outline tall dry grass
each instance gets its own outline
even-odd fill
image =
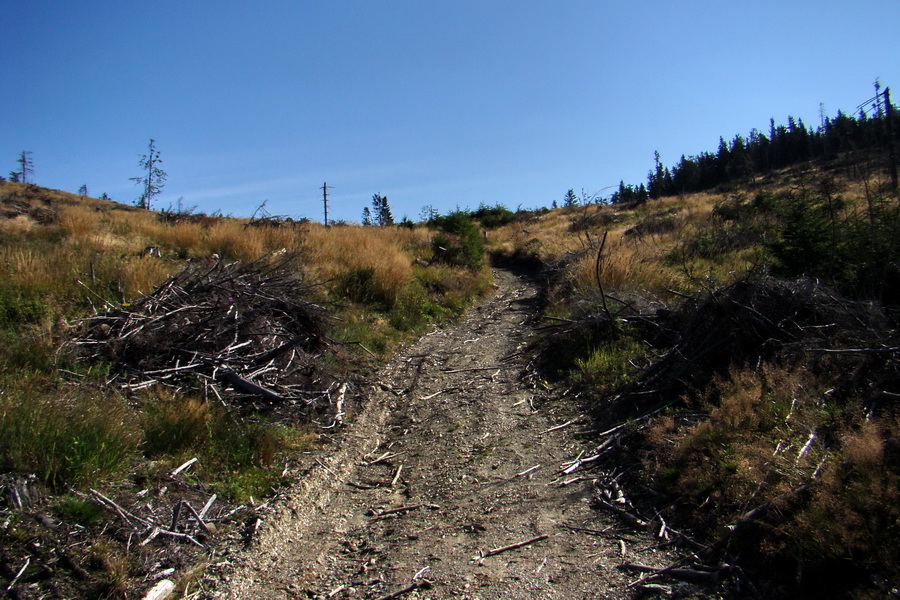
[[[372,269],[376,280],[391,305],[395,303],[402,291],[413,279],[415,260],[422,258],[430,249],[430,232],[421,228],[413,230],[399,227],[339,227],[327,228],[311,224],[305,231],[300,244],[301,250],[311,271],[317,279],[328,281],[338,280],[348,273],[365,269]]]

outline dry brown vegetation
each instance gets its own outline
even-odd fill
[[[900,576],[894,548],[900,545],[898,486],[900,475],[897,350],[897,270],[898,206],[885,174],[847,167],[836,169],[820,165],[782,172],[724,192],[667,197],[636,206],[593,206],[556,210],[542,219],[511,223],[488,234],[495,255],[536,260],[546,266],[548,313],[555,316],[540,347],[546,374],[566,377],[596,414],[598,431],[614,430],[617,444],[606,449],[605,477],[630,484],[636,511],[650,521],[656,513],[706,547],[706,561],[740,565],[763,597],[883,597]]]
[[[182,500],[198,509],[216,493],[218,500],[207,521],[218,524],[222,536],[237,535],[254,509],[231,512],[237,503],[257,503],[278,488],[301,451],[328,441],[317,432],[366,398],[361,381],[377,353],[382,356],[430,325],[456,316],[490,285],[489,273],[445,264],[434,257],[431,231],[424,228],[324,227],[310,222],[257,221],[201,215],[161,214],[30,185],[0,182],[0,523],[0,575],[8,584],[27,557],[33,559],[16,589],[47,579],[63,596],[128,597],[136,582],[161,563],[185,570],[201,555],[174,534],[210,537],[192,521],[138,549],[131,541],[149,535],[135,521],[165,528]],[[200,459],[176,479],[170,472],[190,458]],[[122,506],[116,508],[88,489],[100,490]],[[27,543],[36,537],[53,541],[33,550]],[[268,389],[261,398],[248,383]],[[31,521],[28,514],[45,515],[47,520]]]
[[[829,596],[882,597],[899,578],[900,464],[897,351],[900,214],[884,178],[844,161],[840,170],[821,165],[777,173],[728,190],[668,197],[638,205],[582,206],[519,216],[484,233],[492,257],[540,266],[548,325],[536,351],[545,377],[563,379],[595,415],[604,450],[601,478],[626,485],[636,513],[670,522],[707,563],[728,564],[763,597]],[[325,227],[309,222],[259,222],[201,215],[179,218],[22,184],[2,183],[0,189],[0,467],[10,518],[0,534],[16,558],[25,557],[28,538],[49,534],[9,509],[12,490],[34,489],[48,495],[31,505],[70,523],[59,531],[82,541],[103,521],[85,487],[115,490],[132,511],[144,510],[137,493],[160,494],[170,486],[196,504],[215,492],[238,503],[268,492],[282,481],[283,466],[298,450],[323,441],[310,417],[335,416],[334,404],[294,422],[239,405],[209,370],[147,386],[119,388],[122,373],[135,367],[120,344],[90,360],[64,343],[74,337],[104,345],[102,322],[80,320],[109,313],[127,322],[158,323],[146,300],[164,282],[184,284],[231,263],[284,264],[303,285],[302,302],[326,309],[316,367],[305,374],[312,395],[333,400],[338,382],[364,376],[373,363],[431,324],[453,317],[491,286],[489,271],[467,268],[436,247],[472,242],[463,229],[436,232],[424,227]],[[71,588],[123,596],[139,561],[154,561],[152,551],[121,562],[131,532],[120,523],[74,559],[88,581]],[[262,310],[230,301],[205,300],[183,309],[195,321],[224,324],[230,308]],[[170,327],[165,348],[176,364],[155,365],[142,371],[179,370],[187,356]],[[164,475],[191,457],[201,458],[190,481],[177,483]],[[249,346],[260,356],[280,347],[277,335],[264,347]],[[158,246],[160,258],[144,250]]]

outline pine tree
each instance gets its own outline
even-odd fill
[[[573,189],[569,189],[566,193],[563,200],[563,207],[573,207],[578,206],[578,200],[576,195]]]
[[[138,185],[142,186],[142,191],[141,195],[136,202],[137,206],[149,210],[153,199],[160,194],[167,178],[167,173],[158,166],[161,162],[160,154],[155,145],[155,140],[151,138],[149,142],[148,153],[142,156],[139,162],[139,166],[146,172],[145,176],[129,178]]]
[[[372,215],[370,210],[368,207],[364,207],[362,214],[362,226],[372,226]]]
[[[22,151],[17,161],[19,163],[20,167],[15,180],[21,183],[29,183],[29,175],[33,182],[33,163],[31,157],[32,151]],[[10,174],[12,180],[13,171]]]
[[[387,197],[376,193],[374,194],[372,203],[373,207],[372,215],[375,223],[381,227],[392,225],[395,223],[389,206]]]
[[[658,150],[654,152],[654,169],[648,174],[648,191],[651,198],[658,199],[664,194],[664,172],[659,151]]]

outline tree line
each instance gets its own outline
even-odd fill
[[[855,117],[839,110],[834,118],[823,117],[821,124],[816,128],[806,125],[802,119],[789,116],[786,125],[778,125],[771,118],[767,134],[753,128],[747,137],[738,134],[729,142],[720,136],[717,151],[690,156],[683,155],[674,166],[664,166],[658,151],[654,156],[654,166],[648,173],[647,184],[627,185],[622,181],[610,199],[611,203],[643,202],[650,198],[705,191],[726,183],[753,176],[764,175],[783,168],[816,159],[832,159],[849,152],[885,147],[890,141],[888,132],[899,127],[896,109],[891,106],[888,87],[882,93],[876,85],[876,96],[861,107]]]

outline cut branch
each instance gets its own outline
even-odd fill
[[[546,539],[550,536],[547,535],[540,535],[528,540],[493,549],[483,554],[480,558],[485,558],[505,552],[527,546]]]

